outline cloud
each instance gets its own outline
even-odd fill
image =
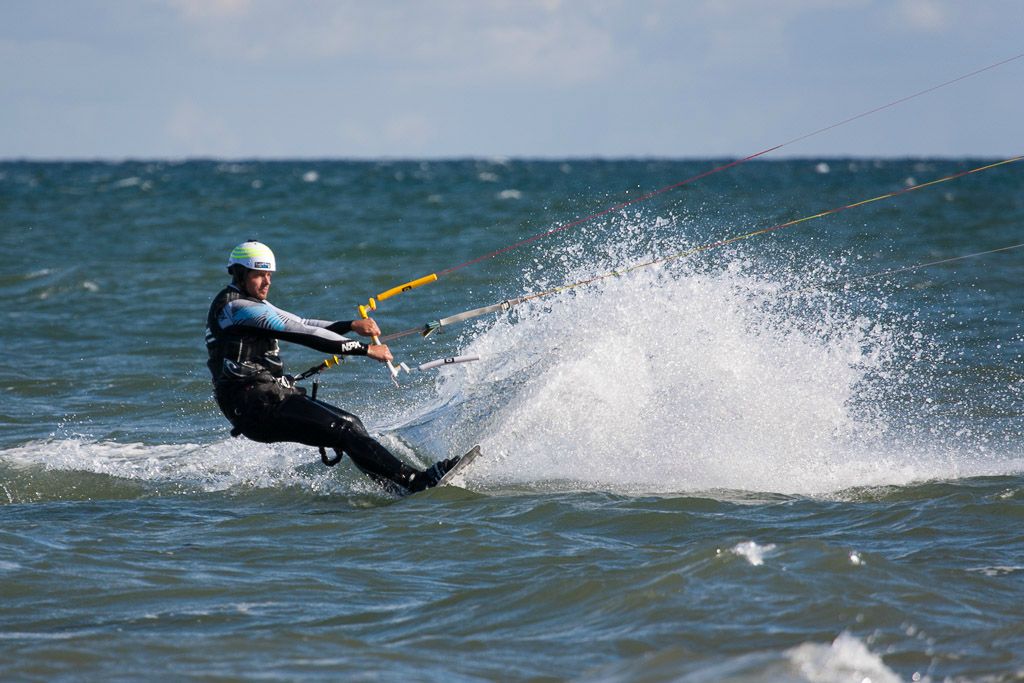
[[[540,26],[508,25],[494,25],[484,28],[470,45],[478,59],[465,61],[461,75],[483,80],[527,82],[561,85],[592,82],[598,79],[612,67],[615,48],[611,34],[601,27],[587,24],[556,21],[549,24]]]
[[[187,156],[196,155],[231,156],[239,153],[238,141],[228,126],[218,117],[210,113],[192,100],[181,100],[173,109],[165,125],[166,134],[181,154]]]
[[[785,64],[794,47],[794,28],[802,22],[834,15],[844,10],[863,8],[869,4],[868,0],[776,0],[768,4],[757,0],[705,0],[693,10],[694,20],[708,40],[707,51],[700,56],[706,64],[713,66],[763,67],[767,63]]]
[[[408,148],[414,150],[421,150],[432,136],[433,128],[423,115],[409,113],[390,117],[384,122],[382,136],[385,141],[399,148]]]
[[[193,21],[203,21],[211,19],[234,18],[246,15],[251,7],[251,0],[169,0],[170,6],[178,11],[187,19]]]
[[[895,8],[897,20],[913,30],[921,32],[939,32],[949,27],[951,23],[948,9],[941,3],[934,0],[901,0]]]
[[[364,156],[378,154],[381,148],[402,150],[401,156],[414,155],[429,149],[432,143],[436,141],[438,133],[437,127],[428,115],[420,112],[406,112],[387,116],[377,119],[346,117],[337,127],[337,141],[341,144],[340,153],[344,156]]]
[[[1024,16],[1022,0],[997,0],[968,6],[948,0],[643,0],[589,0],[466,0],[366,2],[362,0],[111,0],[86,10],[73,3],[56,17],[45,3],[0,3],[0,24],[9,29],[0,42],[0,80],[6,97],[0,120],[17,133],[0,152],[96,155],[384,155],[523,154],[527,155],[714,154],[747,152],[785,131],[796,133],[907,92],[1003,58]],[[973,152],[1005,148],[1005,121],[1019,118],[1021,98],[1007,94],[1024,61],[977,80],[975,92],[995,106],[991,126],[970,126],[951,89],[930,100],[936,126],[958,130],[961,148]],[[807,154],[815,150],[895,153],[945,151],[933,133],[901,128],[902,137],[854,135],[851,128],[792,150]]]
[[[452,84],[510,82],[529,84],[563,84],[593,81],[614,64],[616,13],[633,14],[620,2],[608,3],[615,11],[610,14],[563,7],[559,0],[454,2],[434,3],[402,2],[388,3],[304,2],[298,11],[293,3],[240,0],[170,0],[184,21],[195,46],[207,54],[248,63],[325,65],[334,61],[340,69],[356,65],[362,70],[385,69],[420,74],[428,71],[435,80]]]

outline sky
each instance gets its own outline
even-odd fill
[[[1024,0],[364,0],[0,0],[0,159],[304,158],[625,157],[743,157],[1024,52]],[[1024,152],[1024,58],[784,148],[777,156],[1010,156]]]

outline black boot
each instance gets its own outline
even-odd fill
[[[418,492],[436,486],[447,472],[453,468],[461,459],[461,457],[455,457],[436,462],[430,467],[424,471],[416,473],[410,477],[407,486],[411,492]]]

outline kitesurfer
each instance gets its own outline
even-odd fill
[[[368,344],[342,336],[350,331],[368,338],[381,333],[373,319],[332,322],[302,318],[272,305],[266,300],[277,264],[270,248],[252,239],[236,246],[229,255],[228,269],[232,282],[216,295],[208,313],[206,340],[216,402],[233,426],[232,435],[242,434],[253,440],[266,443],[286,441],[333,449],[339,456],[346,453],[360,470],[387,487],[388,481],[411,493],[433,486],[459,459],[442,460],[423,472],[399,460],[369,434],[358,417],[332,405],[309,397],[285,372],[279,353],[279,340],[300,344],[328,354],[367,356],[383,363],[393,359],[386,344]]]

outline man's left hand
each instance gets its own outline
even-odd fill
[[[351,328],[353,332],[365,337],[370,337],[381,334],[381,331],[375,321],[371,318],[366,318],[352,321]]]

